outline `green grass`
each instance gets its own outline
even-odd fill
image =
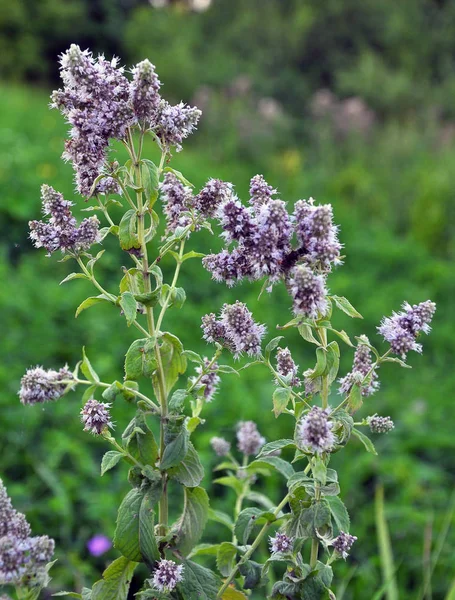
[[[173,162],[198,188],[210,175],[234,182],[240,196],[247,194],[249,177],[261,171],[288,202],[313,195],[319,202],[332,202],[345,247],[346,261],[329,280],[332,293],[347,296],[365,318],[362,322],[337,315],[336,325],[355,335],[366,333],[380,345],[375,329],[382,316],[397,310],[404,299],[412,303],[431,298],[439,304],[432,335],[424,339],[424,355],[410,357],[411,371],[389,364],[381,370],[381,392],[366,402],[362,414],[390,414],[397,424],[394,432],[374,440],[380,457],[368,456],[355,441],[332,462],[340,472],[342,496],[351,513],[352,531],[359,539],[347,564],[336,564],[337,579],[351,578],[342,598],[364,600],[366,589],[374,593],[384,584],[375,530],[374,491],[377,485],[384,486],[385,510],[396,569],[395,576],[399,599],[414,599],[424,583],[422,556],[426,525],[433,519],[433,531],[442,531],[454,478],[453,427],[454,352],[453,193],[454,148],[434,148],[434,132],[391,123],[366,142],[354,139],[336,143],[315,131],[315,139],[276,153],[272,146],[247,161],[231,149],[227,152],[222,139],[212,139],[207,125]],[[55,536],[58,550],[52,590],[90,584],[116,552],[96,560],[87,556],[84,543],[95,532],[113,534],[117,507],[127,488],[124,466],[99,478],[99,464],[106,445],[82,432],[79,420],[80,394],[72,394],[56,404],[33,408],[20,406],[16,395],[21,375],[29,365],[40,364],[49,367],[78,361],[82,344],[104,380],[121,378],[124,354],[133,336],[109,308],[95,307],[73,320],[74,308],[92,291],[84,281],[57,285],[73,267],[32,249],[27,237],[27,221],[40,215],[39,185],[46,181],[72,199],[72,168],[60,160],[66,128],[57,112],[47,110],[47,94],[38,89],[0,86],[0,330],[2,335],[0,373],[2,419],[0,429],[1,473],[18,508],[26,512],[36,533]],[[213,434],[234,438],[234,423],[240,419],[255,419],[268,440],[292,435],[285,415],[276,421],[271,411],[272,381],[259,366],[240,378],[226,375],[219,394],[206,413],[207,422],[194,439],[206,466],[205,486],[211,487],[214,508],[226,509],[232,499],[227,491],[210,484],[210,470],[215,462],[207,443]],[[189,261],[180,279],[187,292],[188,302],[165,323],[191,350],[210,352],[200,338],[200,316],[238,298],[249,303],[257,320],[266,323],[273,338],[275,325],[290,319],[290,301],[282,287],[257,300],[261,284],[230,289],[214,283],[197,261]],[[449,529],[432,575],[433,600],[453,596],[455,531]],[[112,239],[98,269],[101,280],[112,290],[120,277],[119,265],[128,264],[128,256],[120,255]],[[302,370],[311,366],[312,352],[293,332],[287,342]],[[198,232],[189,245],[205,252],[220,247],[220,240]],[[114,414],[120,432],[131,414],[131,406],[116,404]],[[282,480],[260,483],[260,488],[277,500],[283,492]],[[345,346],[341,374],[349,370],[353,353]],[[212,524],[207,529],[207,540],[217,538],[221,532]],[[163,261],[164,275],[169,275],[171,263]]]

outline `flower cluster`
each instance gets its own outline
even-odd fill
[[[317,406],[313,406],[303,419],[298,423],[296,431],[296,442],[299,448],[303,450],[309,450],[314,453],[318,454],[329,451],[334,447],[335,439],[332,429],[332,424],[328,418],[330,413],[328,409],[322,409]]]
[[[185,227],[191,222],[191,218],[189,214],[193,201],[192,193],[190,188],[183,185],[179,179],[172,173],[167,172],[160,187],[160,194],[163,205],[163,211],[165,215],[167,226],[167,232],[174,233],[177,227]]]
[[[296,316],[302,316],[312,318],[317,318],[326,314],[328,309],[327,292],[324,275],[314,273],[307,265],[298,265],[291,270],[288,280],[288,288],[293,300],[293,311]]]
[[[54,552],[54,541],[47,536],[31,537],[31,530],[24,515],[16,511],[12,506],[11,501],[3,484],[0,479],[0,585],[20,585],[24,582],[32,582],[36,585],[44,585],[46,574],[46,565],[51,559]]]
[[[283,553],[287,552],[292,551],[294,540],[283,533],[277,532],[275,536],[269,538],[271,552],[274,553],[278,552]]]
[[[153,576],[153,584],[156,589],[161,592],[169,592],[175,589],[176,585],[183,580],[183,572],[184,568],[183,565],[178,565],[172,560],[161,559],[158,563]]]
[[[252,421],[245,421],[238,424],[237,435],[238,444],[237,445],[239,451],[246,455],[256,455],[265,443],[265,438],[261,436],[257,428],[257,424]]]
[[[85,251],[93,244],[99,240],[99,219],[95,216],[83,219],[79,226],[71,211],[72,203],[64,199],[63,195],[47,185],[42,185],[41,194],[44,215],[49,216],[48,222],[35,220],[29,222],[30,236],[36,248],[44,247],[50,254],[58,250],[64,251],[69,250],[75,252]]]
[[[367,423],[373,433],[387,433],[394,428],[394,423],[390,417],[382,417],[376,414],[371,416],[367,417]]]
[[[364,335],[359,336],[359,342],[355,352],[352,371],[348,373],[345,377],[339,380],[340,385],[339,390],[340,394],[349,394],[354,384],[360,385],[361,393],[364,397],[372,396],[379,387],[378,376],[375,369],[372,370],[373,363],[369,346],[369,339]],[[367,380],[365,379],[368,374]]]
[[[111,404],[107,403],[101,403],[94,399],[89,399],[81,410],[81,419],[84,425],[84,431],[89,431],[95,435],[99,435],[107,428],[112,428],[113,426],[109,411]]]
[[[147,60],[140,62],[132,70],[133,78],[131,82],[125,75],[123,68],[118,66],[118,58],[108,61],[102,56],[94,58],[88,50],[83,51],[74,43],[61,58],[61,72],[64,88],[53,92],[51,106],[61,111],[71,126],[70,137],[66,143],[63,158],[72,161],[75,171],[77,188],[80,194],[87,197],[95,193],[119,193],[117,182],[105,170],[108,149],[111,139],[123,140],[126,136],[128,128],[137,124],[144,128],[151,128],[167,151],[174,145],[180,151],[182,142],[196,127],[201,114],[199,110],[181,103],[173,107],[159,96],[160,82],[155,72],[155,67]],[[96,181],[101,175],[105,175],[100,180]]]
[[[220,379],[219,375],[217,373],[219,368],[217,362],[212,363],[208,358],[204,357],[204,366],[199,366],[195,368],[197,375],[189,380],[193,383],[197,383],[198,388],[204,387],[203,395],[206,402],[211,402],[217,390]]]
[[[216,342],[223,345],[233,352],[234,356],[238,357],[242,352],[246,352],[250,356],[258,355],[261,351],[261,342],[265,332],[265,326],[261,324],[256,324],[252,317],[252,314],[244,303],[237,301],[232,305],[224,304],[221,311],[220,319],[218,321],[214,313],[206,314],[202,319],[203,338],[210,343]]]
[[[231,444],[223,438],[219,437],[213,437],[210,441],[211,446],[216,454],[221,457],[225,456],[229,454],[231,448]]]
[[[68,384],[63,381],[69,381],[73,379],[73,375],[66,366],[57,371],[51,369],[46,370],[38,366],[27,370],[21,381],[21,385],[19,393],[20,400],[22,404],[34,404],[57,400],[63,395],[67,388]]]
[[[337,538],[332,542],[335,551],[344,559],[346,559],[354,543],[358,538],[342,531],[341,531]]]
[[[419,332],[430,333],[430,324],[436,309],[436,304],[429,300],[416,305],[412,306],[405,302],[400,313],[393,313],[392,317],[384,318],[378,330],[385,340],[390,343],[392,352],[405,358],[407,353],[411,350],[418,352],[422,352],[422,345],[416,342]]]
[[[288,348],[278,348],[276,356],[277,362],[277,372],[284,377],[290,377],[289,385],[297,387],[301,385],[301,380],[297,376],[298,368],[294,361]]]

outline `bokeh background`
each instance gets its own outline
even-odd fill
[[[106,446],[82,432],[79,420],[80,396],[74,393],[53,406],[22,408],[17,397],[20,378],[27,366],[76,364],[82,344],[104,380],[121,378],[124,354],[134,333],[124,330],[112,310],[96,307],[73,320],[75,306],[92,291],[85,282],[58,283],[73,267],[32,249],[26,223],[40,211],[39,188],[44,181],[73,198],[72,168],[59,160],[67,127],[58,113],[47,108],[49,92],[58,85],[58,55],[73,42],[110,56],[116,53],[128,67],[147,56],[156,65],[168,100],[193,102],[203,110],[202,125],[173,162],[198,188],[211,176],[234,182],[239,195],[245,197],[250,177],[261,172],[289,203],[311,196],[333,204],[346,254],[345,264],[331,276],[332,292],[347,296],[364,316],[363,322],[337,316],[336,324],[356,335],[364,332],[381,345],[374,328],[406,299],[413,304],[431,298],[438,304],[432,335],[425,339],[423,356],[409,356],[413,371],[390,365],[381,370],[381,391],[367,402],[363,413],[389,414],[397,424],[393,432],[376,440],[379,458],[365,453],[355,442],[333,461],[340,472],[342,495],[352,515],[352,531],[359,539],[347,564],[336,564],[337,599],[455,599],[455,553],[454,502],[455,458],[454,423],[455,283],[453,262],[455,253],[455,3],[449,0],[362,0],[196,0],[179,2],[134,0],[0,0],[0,471],[18,508],[26,512],[36,533],[54,536],[58,550],[51,591],[90,585],[117,552],[93,558],[86,549],[87,540],[96,533],[113,535],[117,506],[127,490],[125,466],[99,478],[99,463]],[[207,442],[214,433],[233,438],[237,419],[254,419],[269,440],[290,436],[288,417],[275,420],[271,411],[272,384],[266,372],[256,367],[240,379],[227,375],[217,398],[206,410],[207,422],[194,439],[208,471],[204,483],[212,490],[214,508],[227,508],[232,499],[226,490],[210,484],[210,471],[215,463]],[[257,300],[260,285],[246,284],[231,290],[215,283],[196,261],[189,261],[181,279],[189,301],[167,324],[188,347],[206,354],[199,330],[200,316],[238,298],[249,303],[258,321],[265,322],[271,332],[290,317],[290,302],[282,288]],[[398,592],[384,588],[384,557],[379,550],[375,493],[379,485],[384,487],[385,513],[393,548],[393,572]],[[98,274],[109,289],[120,277],[119,265],[129,260],[112,246],[103,259]],[[311,349],[292,333],[287,341],[302,369],[312,366]],[[196,233],[191,243],[201,252],[219,248],[219,239]],[[130,418],[132,407],[117,405],[113,414],[120,430]],[[273,480],[259,486],[278,500],[285,482]],[[341,373],[348,371],[353,353],[345,346]],[[222,532],[210,524],[206,537],[215,541]]]

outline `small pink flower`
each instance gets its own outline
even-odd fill
[[[95,534],[87,543],[87,548],[91,555],[96,557],[100,556],[108,551],[112,547],[112,543],[110,539],[106,536],[102,534]]]

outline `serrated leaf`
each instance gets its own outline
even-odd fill
[[[354,347],[354,345],[350,339],[347,333],[343,330],[338,330],[331,328],[330,330],[343,340],[346,344],[352,347]]]
[[[198,364],[203,364],[203,359],[200,355],[193,351],[189,350],[184,350],[183,353],[191,362],[194,362]]]
[[[125,316],[128,327],[136,320],[137,314],[137,303],[135,298],[131,292],[122,292],[119,302]]]
[[[185,401],[189,396],[187,390],[183,389],[179,389],[174,392],[170,398],[168,406],[169,412],[174,413],[181,413],[185,403]]]
[[[130,584],[137,562],[133,562],[122,556],[114,561],[103,573],[103,579],[95,583],[92,590],[91,600],[127,600],[128,592]]]
[[[187,366],[187,361],[186,357],[183,353],[183,348],[182,344],[178,338],[168,332],[164,332],[160,341],[160,350],[164,376],[166,383],[166,388],[168,391],[172,389],[181,374],[185,373]]]
[[[134,425],[132,431],[126,438],[127,449],[130,454],[144,465],[154,465],[158,456],[158,446],[152,431],[148,426],[144,414],[139,410],[132,422]]]
[[[178,465],[185,457],[188,451],[189,439],[188,431],[183,427],[182,427],[176,437],[166,444],[160,463],[160,469],[165,470]]]
[[[85,274],[81,273],[71,273],[63,279],[60,283],[61,286],[63,284],[74,279],[89,279]]]
[[[232,587],[228,587],[223,593],[221,600],[247,600],[247,596],[245,594],[238,590]]]
[[[208,519],[219,523],[225,525],[228,529],[232,530],[234,526],[232,519],[229,515],[221,511],[210,509],[208,511]]]
[[[349,393],[348,400],[348,409],[350,413],[353,413],[360,409],[363,403],[360,385],[354,384],[351,389]]]
[[[137,222],[137,212],[133,209],[129,209],[123,216],[119,225],[119,237],[120,245],[123,250],[130,250],[133,248],[140,249],[140,243],[136,232]]]
[[[217,483],[225,486],[230,487],[235,490],[237,494],[241,494],[243,490],[243,485],[241,481],[235,477],[233,476],[228,476],[219,478],[213,480],[213,483]]]
[[[295,447],[294,440],[290,439],[281,439],[266,444],[262,447],[257,457],[260,458],[276,452],[283,449],[290,447]]]
[[[312,461],[312,465],[311,467],[314,479],[318,481],[323,485],[325,485],[327,481],[327,467],[326,465],[320,456],[315,456]]]
[[[189,553],[199,540],[202,535],[206,523],[208,518],[207,512],[209,508],[209,500],[206,491],[200,487],[190,488],[184,487],[184,507],[182,515],[173,527],[173,532],[176,537],[176,546],[185,557]]]
[[[345,297],[340,297],[335,295],[330,297],[339,309],[349,316],[354,318],[358,318],[362,319],[362,316],[352,305]]]
[[[124,556],[132,561],[141,562],[142,558],[139,541],[139,516],[141,504],[145,493],[140,488],[134,488],[126,495],[119,508],[114,539],[114,547],[121,552]]]
[[[109,451],[104,454],[102,459],[101,466],[101,476],[118,464],[122,457],[122,453],[115,451]]]
[[[344,504],[340,498],[336,496],[328,496],[325,498],[328,504],[333,518],[335,523],[339,530],[345,532],[349,532],[350,526],[350,520],[348,512]]]
[[[311,378],[313,378],[321,376],[325,373],[327,365],[327,354],[325,348],[320,347],[316,349],[316,355],[317,361],[315,367],[310,375]]]
[[[284,339],[284,336],[278,336],[274,338],[266,345],[265,350],[265,354],[266,358],[269,358],[270,354],[276,349],[279,344],[281,339]]]
[[[75,314],[76,319],[80,314],[80,313],[89,308],[98,304],[103,303],[111,303],[111,301],[108,297],[101,293],[100,295],[93,297],[86,298],[78,307]]]
[[[360,431],[355,428],[352,429],[352,434],[356,436],[363,444],[368,452],[373,453],[371,454],[377,455],[377,452],[371,439]]]
[[[154,350],[156,342],[156,338],[145,338],[143,339],[135,340],[131,345],[126,354],[125,361],[125,378],[133,380],[138,379],[142,376],[149,377],[153,374],[157,366],[155,352]]]
[[[98,376],[92,366],[85,352],[85,346],[82,350],[83,355],[83,359],[80,366],[82,373],[86,376],[89,381],[98,383],[100,380]]]
[[[298,326],[298,330],[300,334],[305,340],[318,346],[320,346],[320,342],[314,337],[311,326],[307,324],[304,323]]]
[[[247,472],[253,474],[262,468],[267,467],[271,468],[275,471],[283,475],[287,480],[294,474],[294,470],[291,464],[284,460],[279,457],[273,456],[264,456],[260,459],[258,459],[249,464],[247,468]]]
[[[232,367],[228,365],[218,365],[217,373],[218,372],[226,374],[234,374],[239,375],[239,372],[235,369]]]
[[[338,374],[340,359],[340,351],[337,342],[333,341],[327,346],[327,363],[326,372],[328,380],[328,385],[332,385],[332,382],[336,380]]]
[[[181,264],[182,263],[189,259],[196,258],[202,258],[206,256],[205,254],[191,250],[183,255],[181,260]]]
[[[259,509],[255,507],[249,507],[240,512],[234,527],[235,534],[240,543],[244,545],[248,543],[248,539],[253,528],[256,523],[258,516],[264,512]]]
[[[216,562],[218,570],[223,576],[227,577],[231,571],[234,565],[235,558],[237,554],[237,547],[233,543],[229,542],[223,542],[219,547],[217,554]]]
[[[242,576],[244,576],[243,589],[252,589],[257,588],[261,581],[262,569],[262,565],[252,560],[249,560],[239,566],[239,571]]]
[[[285,410],[291,398],[291,390],[287,388],[276,388],[273,394],[273,411],[276,418]]]
[[[188,442],[188,450],[183,460],[177,466],[170,469],[168,471],[170,477],[176,480],[183,485],[187,487],[195,487],[200,484],[204,476],[204,470],[198,454],[191,442]]]
[[[183,581],[176,586],[183,600],[213,600],[216,598],[218,591],[221,586],[221,579],[210,570],[195,563],[189,560],[184,560],[182,563],[184,567]]]
[[[154,506],[156,502],[156,495],[154,491],[147,491],[143,497],[140,507],[139,518],[139,547],[142,557],[146,563],[150,566],[156,561],[160,559],[160,555],[154,530]]]

